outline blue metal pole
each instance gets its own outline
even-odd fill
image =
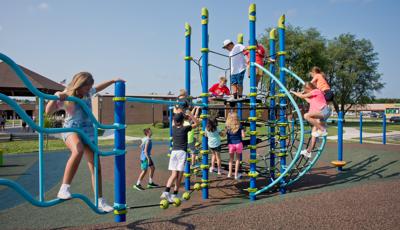
[[[39,132],[39,201],[42,202],[44,201],[44,158],[43,152],[44,150],[44,134],[43,132]],[[39,126],[44,129],[44,99],[41,97],[39,97],[39,109],[38,113],[39,119]]]
[[[383,124],[382,122],[383,128],[383,135],[382,140],[383,144],[386,144],[386,113],[384,113],[383,116]]]
[[[185,41],[186,46],[185,61],[185,74],[186,78],[185,82],[186,82],[185,86],[187,93],[188,97],[189,96],[191,95],[190,72],[191,54],[191,28],[190,26],[187,22],[185,25]],[[186,154],[186,156],[188,160],[186,161],[185,166],[185,190],[188,191],[190,190],[190,169],[191,161],[194,159],[191,159],[191,154],[188,150]]]
[[[256,77],[256,70],[254,65],[250,65],[250,147],[249,145],[250,151],[250,186],[249,190],[250,194],[250,200],[252,201],[256,200],[255,192],[257,191],[256,182],[256,178],[257,174],[256,167],[256,122],[257,118],[256,113],[256,105],[257,107],[256,98],[257,94]],[[257,48],[256,43],[256,29],[255,25],[256,21],[256,5],[252,3],[249,7],[249,44],[248,48],[250,51],[250,63],[255,63],[256,59],[256,52],[255,54]]]
[[[360,136],[359,141],[361,145],[363,142],[363,132],[362,134],[363,130],[363,115],[361,111],[360,113],[359,124]]]
[[[279,46],[279,68],[281,69],[285,67],[285,28],[286,30],[285,23],[285,15],[282,15],[279,20],[278,24]],[[287,153],[286,140],[285,138],[280,138],[280,154],[279,152],[280,159],[280,172],[283,173],[286,167],[286,157]],[[279,122],[283,124],[287,123],[286,110],[287,102],[285,97],[281,97],[279,103],[280,103],[279,118]],[[286,136],[286,126],[279,126],[279,133],[280,137],[287,137]],[[280,71],[280,80],[282,84],[286,87],[286,82],[285,71]],[[281,186],[279,190],[281,194],[286,194],[286,186]],[[281,180],[281,184],[286,184],[286,179]],[[282,88],[279,92],[283,93]]]
[[[209,53],[208,44],[208,12],[207,8],[202,8],[201,25],[202,23],[202,46],[201,50],[202,54],[202,94],[201,94],[204,107],[202,110],[202,116],[201,114],[202,122],[202,131],[203,135],[202,140],[202,166],[201,164],[202,172],[202,199],[208,199],[209,193],[208,188],[209,184],[208,175],[208,166],[209,168],[208,161],[208,138],[204,134],[206,128],[208,115],[208,51]]]
[[[114,199],[114,203],[115,211],[114,209],[115,218],[115,222],[126,222],[126,193],[125,170],[125,155],[121,155],[119,156],[115,156],[114,167],[114,192],[115,190]],[[125,82],[119,81],[115,83],[114,111],[115,123],[125,125]],[[114,143],[115,149],[124,150],[125,152],[125,128],[121,129],[115,130],[115,139]]]
[[[270,104],[269,118],[270,124],[269,128],[270,148],[270,175],[272,180],[276,179],[275,178],[275,157],[276,159],[275,150],[276,146],[275,145],[275,127],[276,119],[275,108],[275,104],[276,104],[274,96],[275,96],[275,87],[276,82],[271,79],[270,80],[270,97],[271,95]],[[276,50],[275,46],[276,40],[276,29],[272,29],[270,32],[269,37],[270,55],[272,59],[276,60]],[[275,63],[270,63],[270,71],[274,76],[276,71]]]
[[[339,111],[338,116],[338,161],[343,161],[343,112],[341,111]],[[342,171],[342,166],[338,167],[338,171]]]

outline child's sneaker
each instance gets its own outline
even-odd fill
[[[152,183],[148,183],[147,188],[154,188],[159,187],[159,185],[154,183],[153,181]]]
[[[228,173],[227,178],[231,178],[232,177],[230,173],[229,175]]]
[[[328,135],[327,130],[325,129],[321,130],[318,130],[318,132],[319,136],[320,136],[324,137]]]
[[[99,198],[98,201],[98,205],[99,209],[103,211],[108,213],[109,212],[113,211],[114,210],[113,207],[108,204],[107,203],[105,199],[103,198]]]
[[[309,153],[307,149],[303,150],[299,153],[302,155],[308,158],[312,158],[310,157],[312,156],[310,151]]]
[[[60,199],[66,200],[67,199],[71,199],[72,197],[72,196],[69,190],[70,186],[67,186],[63,184],[60,188],[59,193],[58,191],[57,197]]]
[[[137,184],[139,185],[136,184],[132,186],[134,187],[133,188],[139,191],[141,191],[146,190],[140,185],[142,184]]]
[[[216,173],[220,176],[221,175],[221,171],[219,171]]]
[[[212,167],[211,168],[210,166],[209,171],[211,174],[214,170],[214,168]]]
[[[160,198],[161,199],[165,199],[169,201],[170,197],[170,196],[169,192],[164,191],[161,195]]]
[[[177,195],[173,194],[172,193],[169,197],[168,201],[171,203],[174,203],[174,199],[177,198]]]

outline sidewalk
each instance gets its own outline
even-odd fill
[[[343,139],[345,140],[349,140],[358,139],[360,135],[360,133],[359,129],[352,127],[343,127],[343,131],[344,131],[343,135]],[[371,133],[363,132],[362,134],[363,138],[377,138],[382,137],[382,133]],[[400,135],[400,131],[392,131],[386,133],[386,136],[393,136]],[[331,140],[337,140],[338,138],[337,134],[336,136],[329,136],[328,139]]]

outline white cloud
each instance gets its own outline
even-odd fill
[[[37,4],[37,9],[41,10],[42,11],[47,11],[49,9],[49,5],[47,3],[44,2],[40,3],[38,6]]]

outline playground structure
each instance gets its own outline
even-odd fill
[[[237,102],[237,111],[241,118],[242,106],[247,105],[250,113],[248,120],[250,127],[250,143],[248,147],[250,151],[250,163],[248,175],[250,179],[248,191],[250,200],[256,200],[257,195],[272,189],[278,189],[282,194],[286,193],[287,187],[297,181],[315,165],[323,151],[326,141],[326,137],[322,138],[320,145],[314,150],[315,154],[312,159],[305,159],[299,154],[306,144],[304,140],[306,134],[301,112],[296,102],[286,87],[286,73],[303,84],[301,78],[285,67],[285,15],[281,16],[278,23],[279,51],[275,53],[275,29],[270,32],[270,56],[279,58],[279,78],[275,76],[276,68],[275,63],[270,63],[269,70],[255,62],[256,38],[255,26],[256,20],[256,4],[251,4],[249,8],[249,31],[250,37],[248,49],[250,53],[250,86],[249,103]],[[127,207],[126,203],[125,164],[125,102],[157,103],[170,105],[170,128],[172,124],[172,106],[181,102],[125,97],[125,83],[120,81],[115,83],[114,111],[115,123],[111,125],[100,124],[93,115],[90,109],[79,98],[69,97],[65,100],[76,103],[83,108],[93,122],[95,129],[95,143],[91,142],[85,133],[75,128],[44,128],[44,100],[58,100],[57,96],[42,93],[31,84],[24,73],[16,63],[5,55],[0,53],[0,59],[10,66],[31,92],[39,98],[39,124],[35,123],[18,105],[14,100],[0,93],[0,99],[12,107],[28,125],[39,133],[39,199],[35,198],[24,190],[20,185],[10,180],[0,178],[0,185],[7,186],[13,189],[35,206],[46,207],[56,205],[65,201],[59,199],[45,200],[43,173],[45,166],[43,160],[43,142],[45,133],[75,132],[88,143],[94,153],[95,171],[95,181],[94,204],[86,196],[79,194],[73,194],[72,197],[83,201],[94,211],[99,214],[105,214],[98,209],[98,156],[115,156],[114,175],[115,180],[114,185],[114,213],[116,222],[122,222],[126,220]],[[202,108],[202,113],[200,117],[202,126],[202,146],[201,150],[202,158],[201,166],[202,171],[201,188],[203,199],[208,199],[209,192],[208,157],[207,138],[204,134],[210,109],[208,89],[208,55],[210,51],[208,47],[208,10],[203,7],[201,16],[202,32],[201,65],[202,91],[200,95],[201,103],[192,103]],[[267,103],[260,106],[269,112],[269,118],[265,125],[268,130],[269,151],[264,154],[263,161],[265,162],[264,173],[257,168],[257,112],[260,108],[257,102],[256,68],[261,69],[270,79],[270,94],[265,98]],[[115,129],[115,143],[113,151],[105,152],[99,149],[97,142],[98,134],[97,129]],[[190,25],[186,23],[185,28],[186,45],[185,62],[186,73],[185,86],[187,91],[190,96],[190,64],[191,60],[190,43],[191,30]],[[190,191],[191,182],[190,159],[189,153],[185,168],[185,190]],[[267,177],[267,184],[257,186],[257,180],[259,176]],[[198,183],[193,190],[198,190]],[[171,138],[170,147],[173,143]]]

